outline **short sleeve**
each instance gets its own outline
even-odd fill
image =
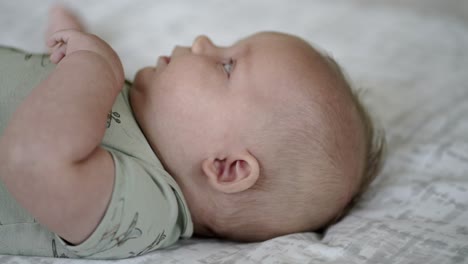
[[[78,245],[72,246],[56,235],[57,240],[61,243],[64,248],[77,257],[95,259],[117,259],[138,256],[153,250],[173,245],[180,237],[191,237],[193,230],[193,226],[188,209],[179,190],[175,190],[173,184],[169,182],[164,170],[150,165],[142,161],[117,151],[110,150],[114,160],[116,174],[112,196],[103,218],[92,234],[85,241]]]

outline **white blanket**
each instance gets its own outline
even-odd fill
[[[276,30],[297,34],[331,53],[348,73],[356,88],[363,88],[365,102],[386,130],[389,150],[386,163],[382,172],[361,201],[341,222],[333,226],[322,236],[312,233],[293,234],[260,243],[242,244],[216,240],[186,239],[170,249],[153,252],[141,257],[115,262],[122,263],[367,263],[419,263],[430,264],[453,263],[468,263],[468,22],[468,5],[466,1],[392,0],[327,0],[284,1],[280,0],[202,1],[107,0],[103,1],[68,1],[84,19],[90,31],[99,35],[113,46],[122,58],[127,78],[132,79],[137,69],[155,63],[157,56],[170,53],[174,44],[189,45],[197,34],[207,34],[218,44],[229,44],[241,37],[260,30]],[[32,51],[45,51],[43,40],[47,10],[53,1],[1,0],[0,5],[0,44],[13,46]],[[0,256],[0,263],[85,264],[108,263],[104,261],[75,260],[14,256]]]

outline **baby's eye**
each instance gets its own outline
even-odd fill
[[[234,63],[235,63],[233,59],[231,58],[228,63],[224,63],[222,64],[223,68],[226,73],[228,77],[230,77],[232,70],[234,67]]]

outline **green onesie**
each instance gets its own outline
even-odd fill
[[[176,182],[165,170],[148,143],[133,115],[129,100],[129,91],[132,83],[126,82],[108,115],[105,135],[100,145],[110,152],[114,161],[116,176],[111,201],[101,222],[88,239],[79,245],[72,246],[53,233],[44,228],[15,201],[0,180],[0,254],[99,259],[108,259],[123,258],[141,255],[150,251],[172,245],[181,237],[188,238],[193,234],[193,225],[187,205],[182,193]],[[15,49],[0,47],[0,135],[4,130],[8,121],[15,109],[34,87],[55,68],[46,54],[28,54]]]

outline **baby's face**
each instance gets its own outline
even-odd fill
[[[132,108],[145,135],[158,156],[172,173],[183,173],[178,168],[189,167],[193,170],[193,164],[224,148],[235,147],[243,140],[242,135],[254,130],[272,118],[271,111],[280,104],[295,104],[299,95],[291,88],[304,81],[302,76],[306,76],[308,55],[314,52],[310,46],[301,39],[285,34],[267,32],[253,35],[241,40],[229,47],[220,47],[213,44],[208,38],[203,36],[196,38],[191,47],[176,46],[170,57],[159,57],[156,66],[145,67],[138,72],[130,95]]]

